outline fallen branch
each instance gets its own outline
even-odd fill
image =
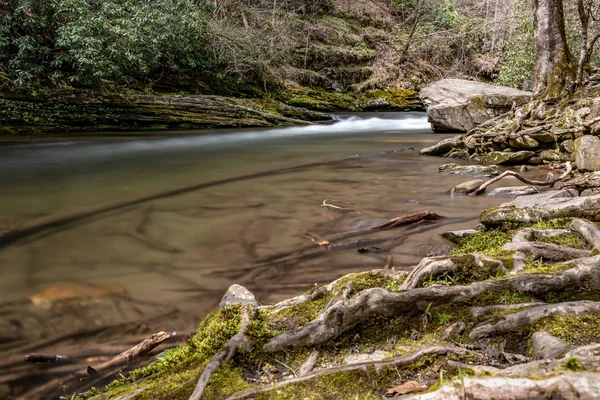
[[[110,360],[100,364],[93,368],[89,366],[84,370],[73,373],[71,378],[67,379],[63,377],[53,379],[42,385],[35,388],[24,395],[25,398],[39,398],[45,396],[51,391],[63,386],[73,389],[71,386],[78,384],[80,381],[85,380],[87,386],[92,386],[96,381],[100,381],[112,372],[111,369],[128,364],[134,359],[146,354],[171,337],[167,332],[159,332],[148,337],[138,344],[130,349],[116,356]]]
[[[37,364],[62,364],[68,361],[67,357],[60,355],[49,355],[51,356],[36,354],[29,354],[24,357],[24,361],[28,363]]]
[[[475,190],[468,194],[472,196],[478,195],[485,192],[486,188],[496,182],[508,176],[512,176],[529,185],[546,186],[551,186],[557,182],[565,179],[572,171],[572,167],[571,162],[566,162],[566,171],[557,178],[553,180],[552,174],[548,174],[548,179],[545,181],[539,181],[531,180],[514,171],[506,171],[500,175],[496,177],[492,178],[484,183]]]
[[[358,210],[353,208],[347,207],[350,205],[354,206],[356,204],[352,203],[347,203],[342,201],[336,200],[325,199],[321,205],[321,207],[325,207],[329,209],[329,210],[334,209],[341,211],[350,212],[358,212]],[[343,206],[339,206],[329,203],[331,202],[336,202],[341,204]]]
[[[272,385],[252,388],[238,392],[229,397],[227,400],[235,400],[255,398],[257,394],[273,391],[290,384],[299,383],[314,379],[321,376],[350,371],[361,370],[367,367],[372,366],[379,368],[387,366],[395,366],[399,367],[409,365],[420,360],[422,358],[429,355],[435,355],[444,356],[450,354],[468,354],[473,352],[460,347],[433,346],[429,346],[420,349],[409,355],[398,357],[380,361],[369,361],[316,370],[303,376],[282,381]]]
[[[537,295],[570,287],[596,282],[597,266],[600,262],[600,256],[577,259],[570,262],[573,267],[554,274],[525,274],[503,278],[476,282],[463,286],[434,286],[397,292],[391,292],[382,288],[374,288],[363,290],[347,300],[340,300],[319,314],[317,318],[301,327],[278,335],[265,344],[264,349],[270,352],[290,348],[322,344],[338,336],[371,317],[391,315],[399,311],[415,307],[422,307],[431,303],[432,305],[445,304],[471,299],[485,292],[510,290]]]
[[[188,400],[200,400],[212,376],[220,367],[223,362],[228,362],[234,357],[239,347],[247,351],[251,351],[251,343],[245,334],[246,330],[256,314],[256,308],[246,304],[243,308],[240,323],[240,328],[237,334],[231,338],[221,351],[215,355],[207,365],[199,379],[193,392]]]

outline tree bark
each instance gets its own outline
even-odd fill
[[[566,92],[572,90],[575,77],[566,40],[564,20],[563,0],[532,0],[534,12],[534,32],[536,61],[535,66],[535,76],[534,97],[546,100],[550,100],[558,98]]]

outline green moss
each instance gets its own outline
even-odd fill
[[[583,366],[578,358],[574,357],[569,357],[563,365],[565,369],[572,371],[579,371],[584,369]]]
[[[589,249],[592,247],[577,233],[573,232],[569,232],[559,236],[550,237],[542,238],[538,239],[539,242],[551,243],[556,245],[565,246],[577,249]]]
[[[548,318],[536,324],[536,330],[544,330],[563,341],[566,345],[584,345],[596,342],[600,336],[600,316],[589,315],[578,317],[556,317]]]
[[[504,254],[502,246],[511,240],[511,235],[507,233],[497,230],[491,230],[487,231],[478,232],[463,239],[460,243],[451,253],[453,255],[473,253],[483,254],[491,256],[495,256]]]

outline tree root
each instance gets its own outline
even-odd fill
[[[510,290],[529,293],[534,295],[590,283],[600,287],[597,274],[597,267],[600,262],[600,256],[572,260],[567,266],[573,267],[554,274],[524,274],[505,278],[474,282],[465,286],[453,286],[447,287],[433,286],[425,288],[419,288],[398,292],[391,292],[382,288],[372,288],[361,291],[348,300],[338,301],[322,312],[316,319],[293,331],[283,333],[271,339],[263,348],[267,351],[272,352],[287,348],[318,345],[326,342],[373,316],[385,316],[417,306],[444,304],[471,299],[487,291],[501,291]]]
[[[501,335],[518,329],[527,326],[531,326],[544,318],[556,316],[566,316],[571,317],[592,314],[600,314],[600,302],[581,301],[553,304],[549,304],[528,309],[501,317],[500,320],[480,325],[474,328],[469,335],[470,340],[477,340],[486,337]]]
[[[580,234],[583,239],[589,244],[597,250],[600,250],[600,231],[594,224],[589,221],[581,219],[575,218],[570,225],[570,229]]]
[[[246,351],[251,351],[251,345],[250,341],[245,334],[246,329],[254,318],[256,313],[256,308],[248,305],[242,307],[242,313],[239,332],[233,336],[220,352],[215,355],[207,365],[200,377],[192,394],[188,400],[200,400],[212,376],[220,367],[222,363],[230,361],[240,348]]]
[[[409,355],[398,357],[380,361],[370,361],[328,368],[316,370],[303,376],[282,381],[273,385],[253,388],[241,391],[229,397],[227,400],[236,400],[254,398],[259,393],[264,393],[279,389],[284,386],[291,384],[304,382],[321,376],[343,372],[361,370],[372,365],[378,370],[386,366],[397,366],[397,367],[409,365],[428,355],[435,355],[444,356],[450,354],[476,354],[466,349],[458,347],[434,346],[429,346],[420,349]]]
[[[515,243],[507,243],[501,248],[506,251],[515,251],[530,254],[533,260],[541,259],[551,261],[564,261],[584,257],[590,257],[593,253],[592,251],[588,250],[575,249],[570,247],[558,245],[552,243],[538,242],[519,242]]]
[[[483,307],[479,306],[471,307],[470,311],[474,318],[479,318],[484,316],[490,314],[500,311],[504,311],[514,309],[521,309],[527,307],[534,307],[547,304],[542,302],[535,302],[531,303],[523,303],[500,305],[485,306]]]
[[[451,400],[476,399],[516,400],[545,400],[549,398],[562,399],[595,399],[600,398],[600,373],[588,372],[568,372],[558,376],[545,379],[511,378],[498,377],[488,378],[473,378],[467,377],[429,393],[410,396],[405,399],[418,400],[440,399]]]
[[[566,169],[558,178],[554,179],[552,174],[548,174],[548,179],[545,181],[539,181],[531,180],[514,171],[506,171],[500,175],[496,177],[492,178],[481,185],[474,191],[467,194],[473,196],[479,195],[485,192],[486,188],[492,184],[508,176],[512,176],[529,185],[544,186],[553,186],[556,182],[561,181],[568,177],[572,171],[572,166],[570,162],[565,163]]]

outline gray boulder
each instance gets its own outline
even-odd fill
[[[500,86],[495,86],[480,82],[457,79],[444,79],[427,86],[421,90],[420,95],[421,99],[427,107],[428,121],[432,124],[432,129],[436,132],[467,132],[482,123],[498,116],[510,110],[514,103],[521,105],[529,101],[532,93]]]
[[[575,164],[580,171],[600,171],[600,138],[590,135],[586,135],[575,139]]]
[[[439,165],[438,170],[442,172],[446,172],[450,174],[462,174],[469,175],[477,177],[489,177],[496,176],[500,174],[500,170],[498,166],[494,165],[489,166],[481,165],[458,165],[454,163],[447,164]]]
[[[480,222],[487,226],[496,226],[505,223],[532,223],[542,220],[547,220],[564,217],[577,217],[589,219],[593,221],[600,221],[600,194],[591,196],[579,197],[577,190],[572,189],[562,190],[550,191],[534,195],[524,196],[519,197],[512,201],[484,211],[480,217]]]
[[[467,194],[472,192],[479,188],[486,181],[478,179],[477,180],[473,180],[462,183],[456,186],[452,189],[452,193],[456,193]]]
[[[510,187],[504,187],[496,188],[487,195],[494,197],[513,196],[521,196],[534,194],[539,192],[535,187],[531,186],[514,186]]]
[[[223,296],[221,301],[218,307],[222,308],[232,304],[239,304],[243,305],[248,304],[255,306],[259,306],[260,304],[256,299],[254,295],[247,289],[245,287],[238,284],[232,284],[228,289]]]

